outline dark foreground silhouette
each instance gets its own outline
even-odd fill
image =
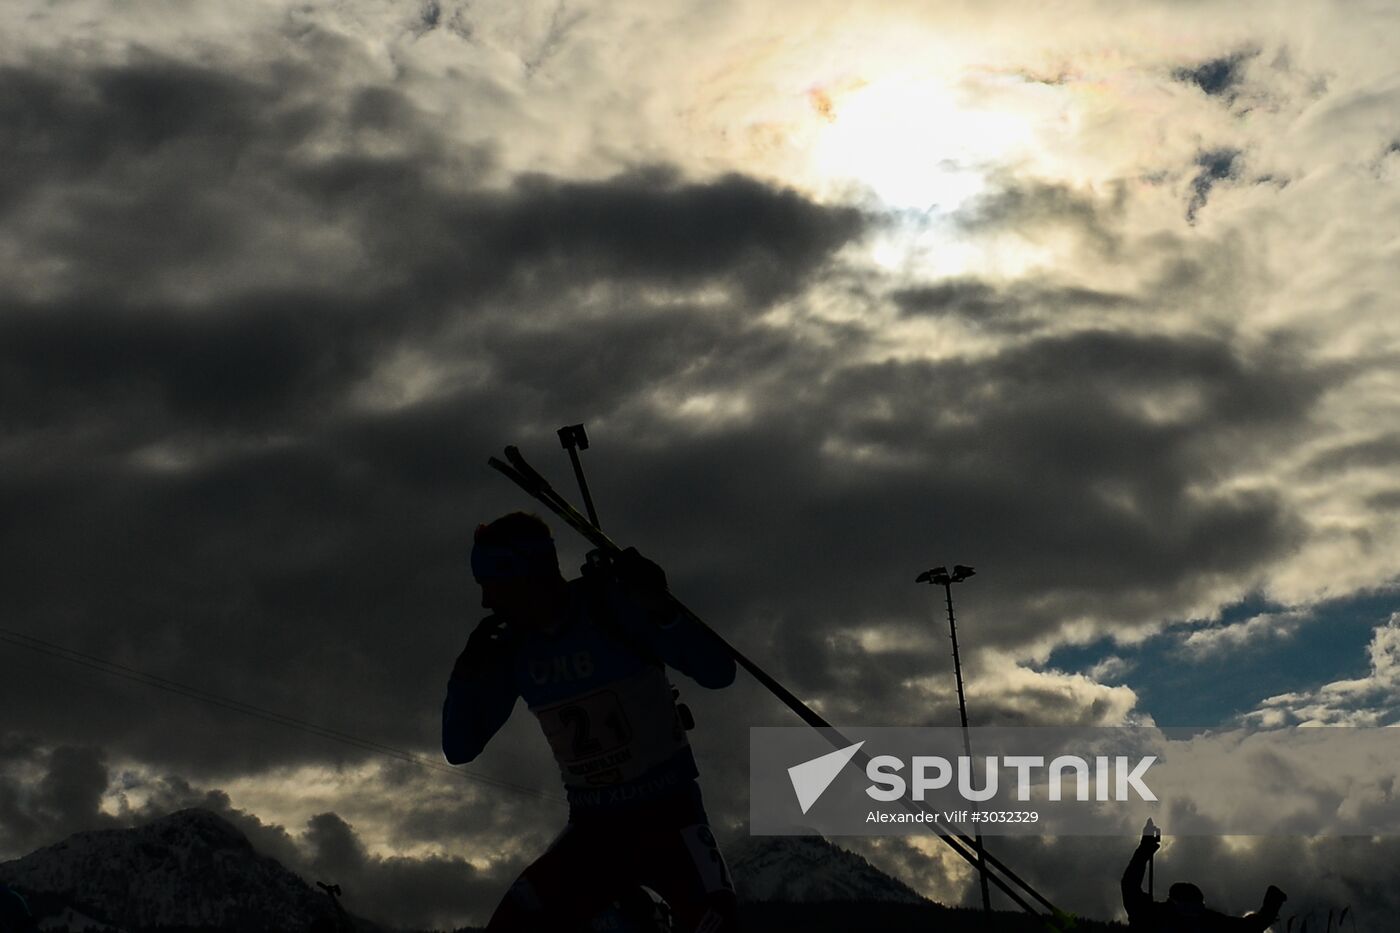
[[[993,910],[989,916],[979,908],[953,908],[931,903],[920,905],[851,902],[795,903],[739,903],[738,920],[741,930],[753,933],[1051,933],[1043,920],[1019,910]],[[1071,933],[1124,933],[1126,928],[1120,923],[1077,919]],[[482,933],[482,928],[469,927],[455,933]]]
[[[482,605],[494,612],[478,625],[454,665],[443,710],[442,744],[446,759],[456,765],[472,761],[507,720],[518,698],[535,714],[557,762],[571,809],[561,837],[513,883],[487,927],[499,933],[574,931],[641,883],[657,892],[669,906],[677,930],[722,933],[734,929],[736,895],[709,824],[686,731],[693,723],[666,676],[669,667],[708,688],[726,687],[735,677],[735,663],[720,643],[670,605],[664,571],[632,549],[606,561],[591,559],[581,579],[563,580],[549,527],[536,516],[516,511],[478,529],[472,551],[472,572],[482,588]]]
[[[10,888],[0,881],[0,933],[29,933],[37,929],[27,901],[21,893]]]
[[[1124,906],[1128,913],[1130,930],[1145,933],[1261,933],[1277,920],[1278,912],[1287,897],[1279,888],[1269,885],[1258,912],[1241,917],[1226,916],[1205,906],[1203,892],[1193,883],[1179,882],[1171,885],[1167,901],[1156,901],[1141,888],[1149,861],[1160,846],[1160,837],[1155,833],[1149,819],[1145,832],[1122,877],[1121,887]]]

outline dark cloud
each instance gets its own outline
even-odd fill
[[[1065,184],[1008,177],[1002,177],[985,192],[971,199],[952,215],[959,229],[969,233],[1013,231],[1032,240],[1046,231],[1067,229],[1077,232],[1085,243],[1106,258],[1115,257],[1122,246],[1122,239],[1115,220],[1121,216],[1127,190],[1116,184],[1106,197],[1100,198]]]
[[[0,210],[12,211],[57,186],[77,183],[105,173],[135,172],[170,161],[186,161],[185,177],[227,171],[243,146],[272,123],[267,110],[278,103],[272,89],[212,69],[166,60],[140,60],[120,67],[96,67],[75,77],[58,68],[9,66],[0,69],[0,150],[8,170],[0,187]],[[299,136],[293,123],[277,142],[293,145]]]
[[[508,495],[481,466],[487,452],[581,403],[599,416],[698,360],[713,359],[716,380],[740,367],[774,365],[788,349],[742,322],[806,281],[864,227],[864,217],[735,175],[694,182],[665,169],[644,169],[589,183],[529,175],[496,187],[476,185],[491,168],[480,151],[449,153],[425,117],[392,88],[338,90],[320,64],[226,71],[137,55],[127,66],[10,68],[0,118],[16,169],[6,219],[42,260],[68,268],[57,288],[0,295],[1,499],[7,518],[0,533],[10,625],[263,707],[294,710],[391,744],[432,745],[440,681],[476,609],[462,557],[465,532]],[[142,689],[49,660],[4,681],[5,703],[29,708],[27,725],[47,736],[106,734],[153,760],[213,769],[343,753],[188,700],[158,704]],[[415,405],[375,413],[353,395],[401,351],[444,362],[469,386]],[[303,246],[318,231],[346,231],[362,261],[351,267]],[[574,297],[598,286],[622,290],[618,310],[575,317]],[[300,269],[286,287],[255,286],[259,263],[291,258]],[[68,700],[90,708],[85,718],[42,700],[58,675],[77,683]],[[413,618],[419,637],[403,638],[402,619]],[[548,309],[539,327],[521,308]],[[27,209],[42,196],[53,206],[41,215]]]
[[[1308,469],[1315,475],[1333,475],[1345,471],[1365,469],[1390,469],[1400,462],[1400,434],[1381,434],[1367,440],[1346,444],[1319,453],[1308,463]]]
[[[9,306],[0,322],[0,383],[13,407],[7,409],[9,428],[34,430],[66,423],[69,427],[123,428],[117,441],[131,448],[198,425],[200,431],[257,430],[323,416],[352,382],[363,376],[380,341],[391,340],[395,329],[374,305],[320,293],[262,294],[196,312],[168,307],[122,307],[119,300],[99,299],[46,306]]]
[[[334,813],[323,813],[310,819],[304,839],[308,854],[306,865],[309,876],[340,885],[345,893],[345,904],[350,911],[411,928],[437,929],[450,928],[464,916],[474,916],[483,923],[510,882],[512,868],[506,873],[484,874],[463,857],[382,858],[368,855],[354,828]]]
[[[110,782],[105,753],[96,747],[60,745],[52,748],[41,747],[36,741],[17,735],[9,735],[0,740],[0,837],[3,841],[0,856],[22,854],[32,848],[78,831],[116,826],[116,821],[100,809],[103,794]],[[36,771],[41,775],[35,780],[32,776]]]
[[[818,207],[795,193],[773,190],[756,181],[732,175],[704,184],[681,184],[667,171],[644,171],[599,184],[561,183],[544,177],[519,180],[506,210],[477,219],[473,211],[461,216],[464,226],[476,222],[489,231],[489,248],[493,253],[528,256],[545,265],[555,282],[578,278],[638,277],[677,286],[716,280],[741,285],[744,294],[761,306],[804,282],[816,265],[862,231],[862,215],[851,209]]]
[[[76,748],[64,746],[56,749],[50,754],[47,773],[36,788],[36,805],[40,810],[47,811],[60,827],[86,827],[87,822],[98,812],[102,796],[108,784],[108,774],[104,755],[95,748]]]
[[[29,799],[21,792],[28,784],[15,778],[15,773],[34,759],[38,752],[38,742],[34,738],[16,734],[0,733],[0,829],[4,830],[0,838],[12,840],[15,852],[0,853],[0,857],[18,854],[28,850],[33,840],[49,837],[42,829],[41,820],[30,811]]]
[[[369,856],[351,826],[334,813],[323,813],[314,816],[309,820],[305,837],[310,863],[316,873],[334,878],[355,874],[363,871]]]
[[[1366,502],[1367,507],[1381,513],[1400,511],[1400,490],[1391,489],[1368,496]]]
[[[972,325],[996,333],[1014,335],[1063,325],[1065,314],[1072,312],[1095,312],[1140,307],[1140,301],[1132,296],[1079,287],[1014,286],[998,287],[977,279],[960,278],[948,280],[935,285],[898,290],[890,296],[899,309],[907,315],[959,318]]]
[[[488,151],[447,147],[426,117],[393,88],[359,88],[348,94],[325,87],[329,65],[284,65],[234,78],[213,67],[138,58],[133,64],[85,70],[38,66],[7,70],[0,117],[10,171],[1,202],[37,260],[65,262],[62,291],[129,305],[135,295],[187,293],[202,281],[229,279],[231,292],[244,291],[259,274],[299,259],[300,280],[327,287],[325,298],[378,301],[381,317],[398,331],[442,316],[447,303],[478,299],[512,283],[547,281],[557,291],[613,278],[677,288],[724,286],[758,303],[790,291],[865,225],[857,211],[824,207],[741,176],[687,182],[664,168],[642,169],[598,182],[574,182],[533,175],[488,188],[477,185],[492,170]],[[350,233],[362,255],[353,267],[304,234],[317,229]],[[39,214],[20,208],[44,198],[51,208]]]
[[[736,174],[705,182],[683,182],[667,169],[642,169],[599,182],[569,182],[542,176],[523,176],[504,192],[450,192],[432,186],[418,158],[387,159],[347,156],[300,170],[292,184],[315,201],[350,214],[381,269],[401,270],[406,301],[437,307],[447,300],[478,299],[511,286],[531,291],[544,283],[555,294],[613,281],[680,290],[717,286],[759,306],[795,289],[836,250],[861,232],[865,222],[857,210],[820,207],[791,192],[777,190]],[[386,225],[386,215],[403,221]]]
[[[420,14],[422,22],[422,30],[425,32],[437,28],[441,21],[442,12],[440,4],[435,0],[428,0],[422,7]]]

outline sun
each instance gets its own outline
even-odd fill
[[[1031,144],[1031,134],[1024,121],[1014,114],[975,108],[960,103],[955,92],[939,79],[907,76],[890,76],[877,79],[848,79],[835,84],[815,87],[807,93],[816,126],[809,137],[809,171],[820,186],[834,193],[842,189],[863,189],[889,208],[899,210],[951,212],[985,188],[989,171],[1018,157]]]
[[[879,218],[849,252],[887,272],[922,279],[978,274],[1006,277],[1051,261],[1055,247],[1025,241],[1013,231],[970,234],[961,221],[971,201],[998,189],[1008,178],[1059,174],[1053,158],[1074,123],[1068,117],[1069,102],[1060,88],[1029,80],[1018,71],[988,65],[969,48],[941,43],[914,29],[891,33],[882,28],[878,36],[853,35],[800,57],[737,57],[698,85],[697,95],[683,113],[693,140],[692,155],[710,171],[740,171],[771,181],[824,205],[853,205]]]

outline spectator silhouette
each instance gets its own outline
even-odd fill
[[[344,933],[355,930],[353,922],[338,900],[342,893],[339,885],[316,881],[317,886],[325,892],[332,905],[332,913],[319,915],[313,922],[309,928],[308,933]]]
[[[1143,878],[1149,861],[1160,846],[1160,840],[1152,831],[1151,820],[1121,879],[1121,891],[1131,931],[1146,933],[1260,933],[1276,921],[1279,909],[1286,899],[1284,892],[1270,884],[1259,911],[1242,917],[1229,916],[1206,907],[1202,890],[1190,882],[1178,882],[1170,886],[1167,901],[1156,901],[1142,889]]]

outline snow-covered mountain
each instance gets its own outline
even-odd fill
[[[0,864],[0,879],[29,894],[37,916],[48,930],[94,928],[120,933],[163,928],[230,931],[300,931],[337,928],[334,910],[327,896],[270,858],[257,853],[244,835],[223,818],[204,810],[190,808],[137,828],[80,833],[16,860]],[[741,901],[795,904],[850,903],[927,906],[928,902],[903,883],[876,869],[861,857],[817,837],[746,837],[724,848]],[[356,921],[358,930],[370,929],[370,925]]]
[[[905,904],[925,904],[929,902],[906,885],[876,868],[859,855],[840,848],[818,836],[793,836],[789,837],[746,837],[724,848],[740,901],[811,903],[839,901]]]
[[[48,928],[64,928],[56,920],[66,910],[125,932],[165,927],[235,931],[308,930],[314,925],[334,929],[334,909],[326,895],[268,857],[258,854],[243,834],[223,818],[204,810],[189,808],[137,828],[78,833],[61,842],[0,865],[0,879],[29,894],[37,916]]]

